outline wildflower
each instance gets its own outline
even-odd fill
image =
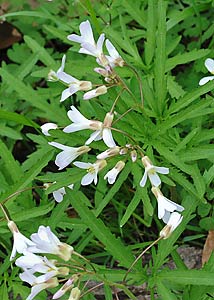
[[[68,275],[69,271],[70,270],[66,267],[56,267],[56,260],[49,260],[45,257],[39,256],[34,254],[27,251],[25,251],[24,255],[18,258],[15,263],[18,267],[20,267],[26,271],[26,270],[33,274],[38,272],[46,275],[44,276],[37,277],[37,281],[41,279],[41,278],[45,278],[45,280],[49,279],[59,274],[62,275]]]
[[[158,218],[161,219],[166,223],[168,222],[170,215],[171,212],[177,211],[182,212],[184,209],[184,207],[164,197],[159,188],[155,187],[152,187],[152,191],[156,198],[158,202]]]
[[[13,246],[12,252],[10,257],[10,261],[12,261],[16,255],[16,252],[20,253],[20,254],[24,252],[29,246],[31,246],[35,245],[32,241],[27,238],[22,234],[21,234],[16,225],[13,221],[9,221],[8,224],[7,224],[11,232],[12,232],[14,241]]]
[[[67,38],[71,41],[76,42],[81,44],[81,49],[80,47],[79,53],[82,53],[91,55],[97,57],[101,61],[103,56],[103,52],[102,48],[105,37],[104,33],[103,35],[102,33],[98,39],[97,43],[95,42],[92,29],[89,20],[82,22],[79,27],[81,36],[74,34],[68,35]]]
[[[78,300],[80,297],[81,292],[78,287],[76,287],[72,289],[68,300]]]
[[[68,116],[74,123],[65,127],[63,131],[67,133],[75,132],[81,130],[86,129],[90,129],[95,131],[95,132],[91,134],[89,139],[87,140],[85,144],[88,145],[93,141],[97,141],[103,139],[104,143],[109,147],[111,148],[116,146],[116,145],[113,139],[111,131],[110,127],[113,120],[113,114],[109,113],[107,113],[103,123],[99,121],[89,120],[82,115],[74,106],[71,106],[71,110],[68,111]]]
[[[105,180],[108,179],[108,183],[111,184],[113,184],[115,181],[118,175],[125,166],[125,163],[123,161],[119,161],[115,166],[115,167],[108,172],[107,173],[104,177]]]
[[[175,212],[171,213],[168,221],[166,226],[160,231],[160,236],[164,238],[162,239],[167,239],[171,234],[178,226],[181,222],[183,218],[183,216],[181,216],[178,212]]]
[[[74,106],[71,106],[71,110],[69,110],[67,114],[69,118],[73,123],[64,128],[63,131],[67,133],[75,132],[81,130],[87,129],[96,130],[101,130],[102,128],[102,122],[93,120],[89,120],[82,115]]]
[[[209,72],[214,75],[214,60],[210,58],[207,58],[205,61],[205,65]],[[204,77],[199,81],[199,85],[201,86],[205,84],[209,81],[214,80],[214,76],[206,76],[208,77]]]
[[[137,154],[136,150],[132,150],[130,153],[130,155],[132,162],[136,162],[137,158]]]
[[[69,278],[63,286],[53,295],[52,299],[54,299],[54,300],[59,298],[63,296],[66,292],[74,287],[73,282],[74,284],[74,278],[72,277],[73,278]]]
[[[107,164],[105,160],[97,160],[94,164],[90,163],[86,163],[78,161],[74,162],[74,165],[79,168],[88,170],[87,171],[87,174],[83,176],[82,180],[81,181],[81,185],[88,185],[92,183],[94,180],[94,184],[96,185],[98,180],[98,172],[106,166]]]
[[[58,203],[62,202],[63,198],[63,197],[66,193],[66,192],[64,187],[60,188],[57,190],[53,192],[53,196],[57,203],[58,201]],[[70,184],[72,185],[68,185],[68,188],[73,189],[74,185],[75,184]]]
[[[30,295],[25,299],[27,300],[31,300],[39,293],[43,290],[49,288],[53,288],[59,285],[57,278],[52,278],[46,279],[45,276],[41,276],[37,277],[30,273],[32,272],[28,271],[25,271],[19,275],[21,280],[28,283],[32,286]]]
[[[118,66],[123,67],[125,63],[125,62],[119,54],[111,42],[107,39],[105,43],[106,45],[107,51],[108,49],[109,56],[106,56],[107,60],[108,58],[109,63],[112,68],[116,66]]]
[[[46,123],[42,125],[41,128],[43,134],[47,136],[50,136],[49,131],[49,130],[53,130],[58,128],[57,124],[53,123]]]
[[[150,160],[147,156],[145,156],[142,158],[142,162],[145,168],[145,171],[143,176],[140,182],[140,186],[144,187],[146,183],[148,176],[150,181],[153,186],[157,187],[161,184],[161,180],[157,173],[163,174],[167,174],[169,173],[169,169],[165,167],[160,167],[154,166]]]
[[[56,156],[55,163],[59,168],[59,170],[61,170],[67,166],[80,155],[90,151],[90,149],[88,146],[74,147],[65,146],[65,145],[55,142],[49,142],[49,145],[53,146],[59,149],[64,150]]]
[[[56,72],[52,70],[51,69],[48,75],[48,81],[58,81],[59,79],[59,74],[64,71],[66,56],[67,55],[63,55],[61,65],[59,69],[56,71],[58,72]]]
[[[100,96],[98,95],[106,94],[107,92],[107,87],[104,85],[103,85],[99,87],[88,92],[87,92],[83,95],[83,99],[86,100],[87,100]]]
[[[120,151],[120,147],[116,146],[114,147],[113,147],[109,149],[106,150],[98,155],[97,154],[97,159],[104,159],[118,155]]]
[[[67,261],[70,259],[73,252],[73,247],[65,243],[60,242],[60,241],[57,237],[51,230],[49,226],[45,227],[46,226],[40,226],[38,230],[38,233],[35,233],[31,235],[31,239],[33,242],[35,246],[30,247],[29,246],[28,251],[34,253],[47,253],[54,254],[58,256],[64,260]]]

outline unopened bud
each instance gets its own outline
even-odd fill
[[[79,288],[77,287],[76,287],[72,289],[70,295],[70,296],[68,300],[78,300],[80,297],[81,292]]]
[[[55,71],[51,70],[50,71],[48,74],[48,81],[55,82],[59,80]]]
[[[74,284],[73,286],[74,279],[73,278],[69,278],[71,279],[68,279],[64,285],[53,295],[52,299],[58,299],[63,296],[66,292],[73,288]]]
[[[104,127],[111,127],[114,116],[114,114],[109,112],[108,112],[105,117],[103,124]]]
[[[135,162],[137,159],[137,154],[136,150],[132,150],[130,154],[132,162]]]
[[[97,154],[97,159],[104,159],[118,155],[120,151],[120,147],[116,146],[116,147],[111,148],[103,152],[98,155]]]

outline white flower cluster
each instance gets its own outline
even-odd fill
[[[116,144],[112,134],[114,130],[123,134],[124,132],[113,127],[114,110],[115,102],[110,111],[106,113],[104,120],[91,120],[85,117],[73,104],[67,114],[72,123],[64,128],[62,131],[69,134],[83,130],[89,130],[93,131],[83,145],[78,147],[72,147],[56,142],[49,142],[50,145],[63,151],[56,155],[55,163],[58,167],[60,171],[72,163],[75,167],[86,170],[86,172],[81,181],[81,185],[85,186],[91,184],[92,182],[96,185],[98,181],[98,173],[108,165],[108,160],[117,156],[124,157],[119,159],[113,168],[104,175],[104,179],[108,181],[109,184],[113,184],[116,180],[119,174],[123,169],[128,158],[129,157],[133,163],[137,161],[139,153],[141,158],[141,162],[145,170],[139,186],[144,187],[148,178],[152,186],[152,191],[157,200],[158,206],[158,218],[163,220],[164,223],[171,223],[176,211],[180,212],[184,210],[182,206],[175,203],[163,196],[159,188],[161,184],[161,179],[158,174],[169,174],[169,168],[154,166],[149,157],[144,155],[138,145],[127,144],[121,147]],[[126,64],[110,41],[105,39],[104,34],[101,34],[97,42],[95,42],[91,26],[88,20],[80,24],[80,35],[72,34],[68,36],[68,39],[81,45],[79,52],[96,57],[96,61],[101,67],[94,70],[106,78],[104,79],[110,86],[120,84],[122,82],[114,69],[116,65],[122,67]],[[80,90],[85,91],[92,89],[92,83],[89,81],[81,81],[64,72],[65,64],[65,55],[63,57],[61,66],[57,72],[51,71],[49,75],[49,80],[56,81],[60,81],[69,86],[62,92],[61,101],[63,101],[73,94]],[[109,149],[97,155],[97,159],[94,163],[88,162],[74,161],[81,155],[90,151],[89,145],[93,142],[100,141],[101,139]],[[90,99],[107,92],[107,86],[103,85],[95,89],[85,93],[83,99]],[[55,123],[47,123],[41,126],[42,131],[46,136],[50,136],[49,131],[59,128]],[[52,193],[57,202],[61,202],[65,193],[64,187]],[[181,222],[182,216],[176,213],[177,218],[176,219],[174,229]],[[103,48],[104,40],[109,55],[103,54]]]
[[[65,261],[69,261],[73,252],[73,247],[60,241],[56,235],[51,231],[50,227],[40,226],[37,233],[32,234],[30,239],[26,238],[18,229],[16,225],[13,221],[9,221],[8,226],[13,235],[14,242],[12,252],[10,258],[11,262],[15,257],[17,252],[23,255],[15,260],[15,264],[19,267],[23,269],[23,273],[19,275],[21,280],[28,283],[32,286],[30,293],[26,300],[31,300],[40,292],[45,289],[56,287],[59,283],[57,276],[65,276],[69,275],[69,268],[65,267],[59,267],[58,260],[53,259],[49,259],[45,256],[36,255],[39,253],[56,255]],[[57,299],[63,295],[68,289],[73,289],[74,278],[70,278],[65,285],[58,290],[53,297],[53,299]],[[35,273],[41,273],[41,276],[36,276]]]

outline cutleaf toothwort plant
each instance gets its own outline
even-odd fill
[[[71,124],[62,129],[70,138],[74,132],[88,130],[92,132],[83,145],[78,144],[73,147],[54,141],[49,142],[49,145],[60,150],[54,162],[60,171],[74,164],[70,167],[83,169],[85,173],[81,180],[81,185],[97,184],[101,173],[105,173],[104,178],[110,185],[114,184],[121,172],[129,161],[133,164],[139,164],[142,168],[142,177],[138,183],[141,187],[143,192],[146,184],[151,186],[151,190],[157,200],[158,216],[166,225],[161,231],[159,239],[167,239],[181,222],[183,217],[180,213],[184,210],[184,207],[166,198],[161,190],[162,182],[159,174],[165,175],[169,173],[169,168],[162,166],[156,166],[131,135],[120,128],[120,121],[123,116],[117,117],[116,108],[123,92],[127,91],[130,95],[134,94],[116,72],[116,67],[124,68],[128,66],[111,42],[101,33],[96,43],[90,23],[88,20],[80,24],[80,35],[72,34],[68,36],[69,41],[81,44],[79,53],[93,56],[99,66],[93,70],[102,76],[104,84],[95,85],[89,80],[78,79],[65,72],[66,55],[63,56],[60,68],[56,71],[50,70],[48,80],[54,82],[60,82],[66,86],[59,101],[63,102],[75,93],[84,91],[83,100],[88,100],[108,93],[110,89],[119,88],[119,92],[112,101],[111,108],[106,114],[103,120],[97,119],[90,120],[72,104],[67,114]],[[88,279],[96,273],[95,267],[81,255],[74,251],[73,247],[60,241],[58,237],[53,233],[50,227],[39,226],[38,232],[32,234],[30,239],[24,236],[19,230],[16,224],[9,218],[2,205],[1,206],[7,220],[8,226],[13,235],[14,242],[10,260],[14,259],[17,253],[22,255],[14,261],[17,266],[23,269],[23,273],[19,275],[22,281],[27,282],[32,288],[27,300],[31,300],[43,290],[52,288],[56,291],[51,299],[58,299],[68,292],[70,293],[68,300],[78,300],[81,296],[80,281]],[[41,126],[42,133],[50,138],[52,130],[58,129],[58,125],[53,123],[46,123]],[[61,203],[66,192],[65,186],[52,192],[54,199]],[[96,160],[82,161],[80,157],[92,150],[96,155]],[[93,148],[93,143],[103,143],[107,150],[97,154]],[[113,133],[121,134],[126,140],[125,145],[119,145]],[[209,71],[213,71],[213,61],[209,60],[205,63]],[[116,162],[114,166],[109,167],[109,163],[112,157]],[[57,182],[44,184],[45,189]],[[203,84],[214,77],[212,76],[199,83]],[[124,115],[133,113],[130,108]],[[73,189],[72,181],[67,188]],[[143,107],[143,99],[141,90],[141,103]],[[105,278],[99,279],[105,283]],[[147,184],[148,178],[150,183]],[[117,123],[117,127],[113,126]]]

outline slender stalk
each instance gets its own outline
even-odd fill
[[[7,221],[8,223],[10,220],[9,215],[6,211],[6,210],[2,204],[0,202],[0,206]]]
[[[116,98],[111,108],[110,113],[112,114],[116,104],[118,100],[125,88],[122,88]]]
[[[79,257],[89,264],[92,268],[95,273],[96,273],[96,270],[93,265],[90,261],[80,254],[74,251],[73,250],[73,254]]]
[[[135,75],[137,79],[139,84],[140,94],[142,106],[144,106],[144,99],[142,89],[142,82],[140,77],[138,73],[134,67],[128,64],[124,64],[129,68],[130,68]]]
[[[99,287],[104,285],[103,281],[102,283],[100,283],[86,291],[85,293],[81,294],[80,298],[81,298],[92,291],[98,288],[99,288]]]
[[[112,125],[113,125],[123,118],[124,116],[134,109],[133,107],[129,109],[125,112],[112,123]]]
[[[13,197],[21,193],[26,191],[31,190],[38,188],[44,189],[43,188],[45,187],[41,186],[32,186],[34,187],[30,187],[19,190],[13,193],[2,201],[2,205],[3,204]]]
[[[125,283],[127,277],[131,270],[140,258],[153,246],[160,241],[163,237],[160,236],[160,237],[153,242],[139,255],[131,265],[125,275],[123,279],[123,283]]]

